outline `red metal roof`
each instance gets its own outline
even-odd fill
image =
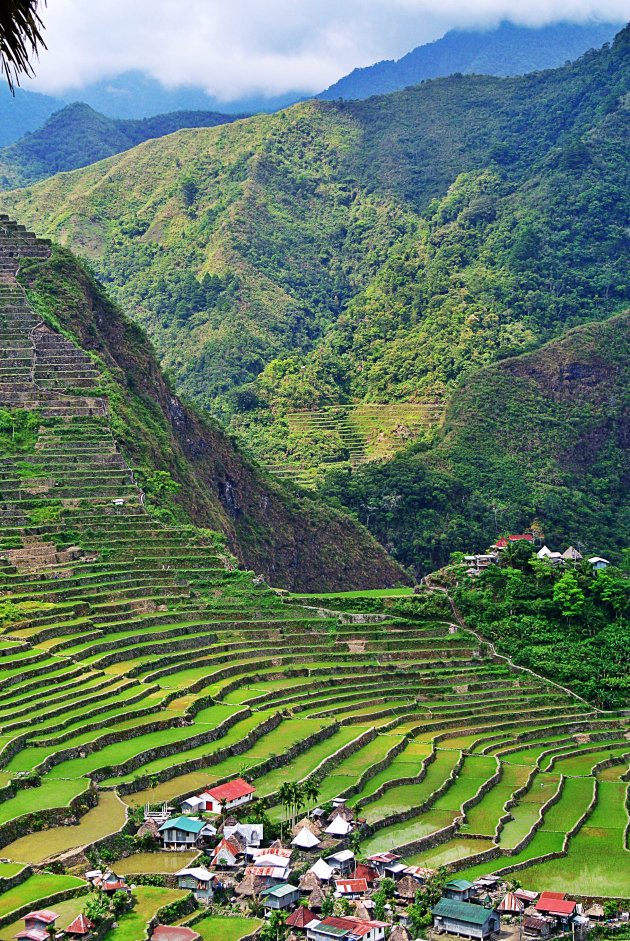
[[[395,862],[401,858],[400,856],[392,852],[387,852],[374,854],[369,857],[368,856],[368,860],[376,862],[387,863]]]
[[[541,894],[541,899],[545,899],[566,900],[566,893],[558,892],[552,892],[546,891]]]
[[[298,906],[289,916],[286,920],[285,924],[291,927],[299,928],[303,928],[317,916],[305,906]]]
[[[379,877],[377,871],[372,867],[362,863],[358,863],[355,867],[352,877],[354,879],[364,879],[368,881],[377,881]]]
[[[541,897],[535,905],[537,911],[563,917],[568,916],[574,913],[576,906],[576,902],[559,897]]]
[[[89,918],[82,913],[81,912],[66,929],[66,933],[81,935],[87,935],[94,927],[94,925]]]
[[[338,917],[330,916],[322,920],[322,924],[351,932],[356,935],[361,936],[365,935],[375,928],[380,927],[386,928],[388,924],[378,921],[368,921],[352,916]]]
[[[213,859],[216,859],[222,849],[227,849],[235,858],[240,854],[240,850],[238,846],[229,839],[224,838],[217,846],[214,851],[213,855]]]
[[[367,893],[368,889],[367,879],[357,878],[353,879],[336,881],[336,889],[343,894]]]
[[[14,936],[15,939],[20,939],[20,941],[49,941],[50,936],[49,936],[48,931],[42,928],[32,928],[30,929],[24,929]]]
[[[247,796],[255,792],[256,789],[242,778],[238,778],[231,781],[213,788],[207,789],[205,793],[219,802],[225,801],[228,802]]]
[[[51,910],[36,910],[24,916],[25,921],[33,919],[48,924],[52,923],[59,917],[58,914]]]

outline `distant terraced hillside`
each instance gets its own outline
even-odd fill
[[[41,323],[14,279],[19,255],[48,254],[48,246],[9,225],[0,245],[2,460],[0,470],[0,818],[1,878],[23,879],[16,889],[0,884],[0,926],[14,924],[18,897],[32,906],[84,888],[81,880],[30,871],[53,857],[84,872],[89,848],[125,827],[127,807],[176,798],[245,772],[276,819],[282,814],[277,792],[282,781],[318,777],[323,801],[343,793],[364,813],[372,829],[362,849],[402,847],[409,861],[504,868],[567,848],[569,861],[591,851],[601,805],[606,813],[607,852],[624,862],[625,784],[617,774],[630,754],[627,716],[602,713],[534,674],[514,669],[473,634],[452,623],[446,595],[388,590],[374,596],[278,596],[250,572],[238,570],[219,536],[190,526],[160,523],[146,508],[144,495],[118,448],[99,369],[72,341]],[[622,866],[576,871],[573,890],[614,895],[622,895]],[[503,807],[513,799],[510,824]],[[591,804],[596,779],[600,804]]]
[[[306,487],[315,487],[323,472],[334,468],[353,467],[370,461],[390,458],[437,423],[441,417],[442,406],[437,401],[421,404],[404,403],[398,404],[366,404],[331,406],[311,411],[291,412],[286,416],[288,435],[282,461],[266,464],[267,468],[279,476],[292,479]]]

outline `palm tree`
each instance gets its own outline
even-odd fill
[[[288,813],[288,810],[291,805],[292,795],[292,786],[290,782],[283,782],[279,790],[278,794],[280,802],[284,810]],[[281,819],[281,839],[282,841],[283,829],[283,822]]]
[[[320,792],[320,782],[315,778],[305,780],[303,787],[304,798],[308,802],[312,801],[315,805]],[[307,808],[308,810],[308,803]]]
[[[38,11],[40,0],[4,0],[0,6],[0,68],[11,90],[18,84],[21,76],[29,76],[33,74],[31,58],[38,55],[40,47],[46,48],[43,38],[43,23]]]

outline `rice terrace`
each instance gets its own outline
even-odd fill
[[[238,570],[218,535],[162,523],[151,512],[111,430],[106,380],[93,359],[37,315],[15,275],[21,256],[47,258],[50,247],[4,217],[0,248],[2,456],[0,562],[2,625],[0,715],[0,939],[11,938],[30,909],[54,909],[63,928],[79,914],[89,889],[85,871],[110,867],[129,883],[140,876],[136,905],[107,936],[139,939],[157,913],[179,923],[191,916],[190,893],[174,885],[171,874],[192,862],[197,853],[147,852],[141,836],[145,807],[178,807],[183,799],[236,778],[250,782],[271,826],[280,825],[286,842],[292,817],[343,797],[348,816],[365,821],[349,843],[360,858],[393,852],[409,867],[440,869],[468,880],[499,873],[533,890],[568,890],[589,900],[630,897],[628,792],[630,725],[627,713],[597,710],[571,692],[496,655],[491,645],[456,622],[446,593],[402,589],[308,596],[274,592],[252,572]],[[194,927],[203,937],[236,939],[255,932],[262,921],[208,916]],[[282,789],[287,781],[316,784],[291,810]],[[342,832],[330,839],[330,854],[350,845]],[[318,858],[296,849],[298,864]]]

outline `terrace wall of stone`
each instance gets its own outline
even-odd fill
[[[21,837],[46,829],[66,825],[67,821],[73,817],[79,818],[98,803],[98,798],[96,790],[86,778],[86,790],[72,799],[65,807],[45,809],[13,818],[0,826],[0,848],[8,845]]]

